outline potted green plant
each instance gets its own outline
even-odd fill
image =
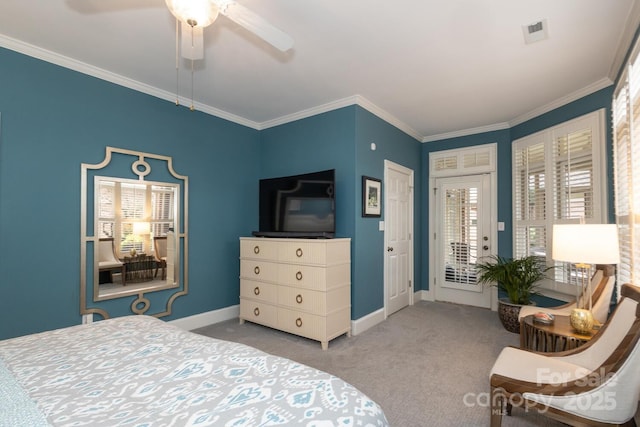
[[[519,322],[518,317],[521,306],[533,304],[532,296],[539,294],[537,288],[541,280],[545,278],[547,271],[554,267],[546,266],[544,258],[537,256],[527,256],[516,258],[510,258],[493,255],[487,261],[476,264],[479,284],[497,286],[500,291],[506,293],[508,299],[499,299],[498,306],[499,317],[504,327],[510,332],[519,333]]]

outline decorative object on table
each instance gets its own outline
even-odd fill
[[[554,267],[546,266],[543,257],[533,256],[527,256],[516,258],[507,258],[492,254],[489,261],[478,263],[476,269],[478,276],[478,283],[497,286],[499,290],[507,294],[509,300],[499,299],[498,314],[503,325],[509,332],[520,333],[519,311],[522,305],[529,305],[533,303],[531,297],[538,294],[537,287],[539,282],[546,277],[546,272]]]
[[[569,316],[560,315],[554,316],[554,320],[553,324],[548,324],[540,323],[534,320],[534,315],[529,315],[520,318],[521,322],[520,339],[520,348],[540,352],[559,352],[573,349],[585,344],[597,336],[598,331],[594,330],[589,334],[582,334],[577,332],[570,324]]]
[[[591,278],[592,298],[592,314],[596,323],[604,324],[608,319],[615,282],[615,265],[596,264],[596,269]],[[577,302],[574,298],[574,300],[558,306],[544,307],[544,312],[558,316],[566,316],[568,319],[573,309],[577,307]],[[519,314],[520,320],[529,315],[533,315],[541,309],[535,306],[523,306]]]
[[[533,321],[536,323],[547,325],[553,325],[555,320],[555,316],[552,314],[547,313],[543,312],[539,312],[533,315]]]
[[[575,330],[581,333],[590,333],[594,324],[592,312],[592,295],[590,273],[592,264],[616,264],[620,262],[619,253],[618,231],[616,224],[554,224],[553,232],[552,258],[557,261],[573,263],[577,269],[580,282],[576,289],[577,307],[571,311],[570,321]]]
[[[577,332],[585,334],[589,333],[593,329],[594,323],[594,319],[590,310],[591,309],[579,309],[575,308],[577,309],[573,309],[570,315],[570,324]]]
[[[381,186],[381,180],[374,178],[363,176],[362,179],[362,217],[381,217],[381,199],[382,195]]]

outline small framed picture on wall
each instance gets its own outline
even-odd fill
[[[362,217],[381,217],[381,199],[382,195],[381,188],[381,180],[372,177],[362,176]]]

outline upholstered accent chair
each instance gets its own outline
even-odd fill
[[[622,298],[603,329],[588,343],[576,349],[558,353],[537,353],[510,347],[504,348],[498,357],[490,373],[491,399],[491,427],[500,427],[504,413],[510,414],[512,406],[524,407],[528,410],[536,410],[549,417],[574,426],[593,425],[597,426],[622,425],[636,425],[633,419],[640,396],[640,288],[626,284],[621,289]]]
[[[99,271],[109,271],[111,284],[113,281],[113,271],[120,271],[121,275],[122,286],[126,285],[126,269],[125,264],[118,259],[115,248],[114,238],[111,237],[107,238],[100,238],[98,244],[98,261]]]
[[[611,265],[597,265],[596,270],[591,279],[592,299],[592,312],[594,319],[603,324],[607,321],[610,308],[612,295],[615,285],[615,268]],[[554,315],[569,316],[571,312],[576,306],[576,301],[559,306],[547,308],[533,306],[523,306],[518,314],[520,320],[526,316],[542,311]],[[583,295],[580,300],[581,308],[583,305],[583,299],[587,297]],[[585,304],[588,305],[588,299]]]
[[[167,236],[162,236],[160,237],[154,237],[154,253],[156,261],[156,270],[154,276],[155,278],[157,275],[159,267],[162,269],[161,277],[164,281],[166,278],[166,268],[167,264],[166,260],[167,256]]]

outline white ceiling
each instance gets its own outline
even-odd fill
[[[193,83],[196,108],[259,130],[356,102],[421,141],[505,128],[612,84],[640,20],[639,0],[270,0],[236,0],[293,37],[295,47],[284,54],[222,16],[205,30],[205,59],[196,63]],[[176,93],[175,48],[175,21],[162,0],[4,0],[0,2],[0,45],[173,101]],[[525,45],[522,27],[546,18],[549,39]],[[190,105],[191,79],[187,61],[181,61],[179,92],[183,104]]]

